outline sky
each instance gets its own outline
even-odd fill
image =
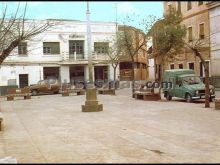
[[[134,14],[136,15],[131,17],[135,19],[130,23],[137,28],[142,19],[149,18],[149,15],[153,15],[157,18],[161,18],[163,15],[163,1],[89,1],[90,11],[91,15],[89,20],[94,21],[115,22],[117,14],[117,22],[122,24],[125,19],[125,16]],[[86,15],[87,1],[32,1],[28,1],[27,4],[26,18],[31,19],[64,19],[77,20],[86,21]],[[7,8],[8,14],[14,12],[15,12],[16,8],[18,4],[18,1],[13,1],[11,2],[7,2]],[[22,12],[24,8],[25,1],[20,2],[20,12]],[[1,11],[4,4],[6,3],[2,2],[1,5]],[[117,10],[115,9],[117,5]]]

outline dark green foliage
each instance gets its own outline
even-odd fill
[[[186,30],[185,26],[180,24],[182,17],[178,12],[173,9],[171,9],[169,14],[165,15],[163,19],[157,21],[152,28],[150,32],[150,35],[153,36],[153,40],[154,44],[153,46],[155,55],[158,56],[167,56],[171,55],[178,54],[184,46],[184,38],[186,34]]]

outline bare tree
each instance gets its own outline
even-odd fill
[[[7,4],[3,5],[2,16],[0,19],[0,64],[4,63],[3,62],[10,54],[20,43],[33,37],[45,31],[51,27],[52,26],[54,26],[48,21],[44,21],[36,23],[32,21],[25,19],[25,16],[27,8],[27,3],[25,3],[25,6],[23,11],[22,14],[19,14],[20,8],[20,3],[19,3],[14,13],[9,17],[8,18]]]
[[[205,108],[209,108],[210,106],[210,91],[209,74],[209,67],[205,60],[203,54],[201,53],[205,51],[203,50],[208,50],[208,52],[210,48],[209,45],[209,37],[211,36],[209,36],[203,39],[194,39],[191,43],[185,42],[186,47],[188,48],[193,52],[195,56],[199,58],[202,63],[203,67],[204,67],[205,79]]]
[[[122,46],[120,40],[121,42],[121,34],[118,32],[117,31],[115,39],[113,39],[113,44],[109,49],[107,55],[109,60],[107,61],[110,63],[114,70],[114,81],[116,81],[116,70],[118,66],[120,61],[120,57],[122,54]]]
[[[120,42],[122,46],[123,50],[123,53],[129,56],[132,63],[132,97],[135,91],[135,74],[134,70],[135,66],[135,57],[138,56],[139,51],[141,50],[145,50],[144,48],[146,45],[146,35],[142,32],[137,29],[133,28],[134,27],[129,27],[125,25],[123,25],[122,31],[123,37],[122,37]]]
[[[153,16],[151,15],[147,17],[149,19],[143,19],[139,24],[140,28],[141,26],[145,28],[145,31],[141,30],[131,26],[126,25],[129,24],[135,20],[128,16],[127,15],[124,21],[124,24],[119,28],[119,32],[121,33],[120,41],[119,41],[122,48],[123,55],[128,55],[130,58],[132,65],[132,97],[134,97],[135,87],[135,70],[134,72],[135,66],[135,57],[136,59],[141,51],[147,53],[147,41],[149,37],[149,33],[148,33],[151,28],[156,20],[157,19]],[[139,16],[135,16],[136,21],[138,17]]]

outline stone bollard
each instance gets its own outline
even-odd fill
[[[215,110],[220,110],[220,98],[216,98],[215,101]]]

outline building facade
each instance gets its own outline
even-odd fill
[[[180,12],[181,12],[183,20],[182,20],[181,24],[186,26],[187,32],[185,39],[185,41],[189,43],[189,44],[193,44],[193,42],[200,40],[200,41],[204,41],[203,48],[201,51],[202,56],[209,65],[209,70],[211,70],[210,61],[210,54],[209,35],[210,31],[209,18],[209,14],[207,5],[207,1],[165,1],[164,4],[164,14],[168,14],[170,10],[171,7],[175,9]],[[198,76],[203,77],[205,76],[204,72],[204,68],[199,58],[195,56],[191,50],[187,48],[183,48],[183,52],[178,55],[180,56],[179,60],[169,62],[165,62],[164,66],[161,64],[162,62],[160,57],[156,59],[156,79],[160,80],[162,79],[163,71],[169,69],[193,69]],[[210,75],[211,77],[211,73],[210,71]]]
[[[59,79],[62,82],[72,83],[78,80],[83,81],[89,81],[88,68],[88,61],[86,27],[86,22],[70,20],[51,20],[55,25],[53,27],[27,41],[22,42],[5,60],[0,67],[0,86],[5,86],[16,85],[19,87],[23,87],[28,85],[35,84],[40,80],[52,77]],[[98,80],[105,80],[103,81],[113,80],[113,69],[110,64],[105,62],[108,58],[106,54],[109,47],[111,47],[113,39],[116,34],[116,27],[115,23],[107,22],[91,22],[92,42],[93,76],[95,81]],[[119,75],[118,69],[116,72],[117,76]]]
[[[209,11],[210,29],[210,41],[211,47],[210,51],[211,57],[211,68],[212,82],[214,86],[220,88],[220,68],[219,70],[220,62],[220,2],[218,1],[211,1],[207,4]]]
[[[134,79],[137,81],[143,80],[147,80],[149,77],[148,59],[147,52],[147,41],[137,53],[134,57]],[[120,77],[120,81],[131,81],[132,79],[132,62],[131,58],[129,54],[128,53],[127,55],[125,50],[124,53],[122,57],[121,56],[119,65]],[[140,30],[133,27],[127,26],[127,29],[133,36],[134,45],[136,45],[136,47],[140,46],[143,40],[143,36],[141,31]],[[119,32],[123,32],[123,25],[122,25],[118,27]]]

